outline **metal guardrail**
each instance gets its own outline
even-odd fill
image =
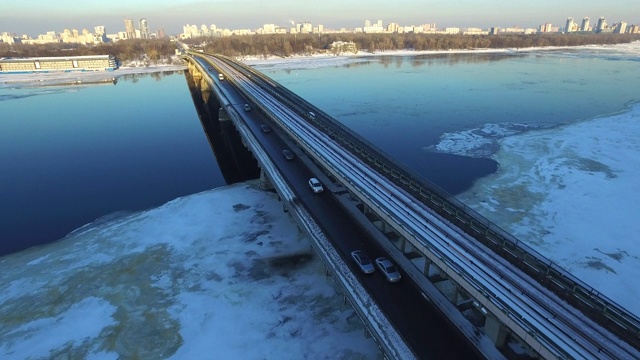
[[[640,318],[633,314],[565,270],[473,210],[424,177],[396,161],[388,154],[291,91],[251,67],[222,56],[215,55],[220,58],[230,60],[250,73],[271,85],[267,90],[277,96],[302,115],[311,123],[357,156],[364,162],[386,176],[390,180],[422,202],[443,218],[455,225],[566,301],[596,322],[640,351]],[[316,115],[312,118],[308,116],[309,110]]]

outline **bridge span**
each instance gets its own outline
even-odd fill
[[[309,236],[315,248],[386,357],[391,358],[429,358],[429,347],[423,344],[431,334],[416,334],[416,327],[406,326],[412,319],[388,303],[405,300],[400,297],[379,301],[380,297],[367,295],[375,290],[366,278],[352,271],[338,241],[339,232],[314,214],[315,207],[325,206],[293,186],[265,149],[258,125],[249,123],[246,119],[251,116],[269,124],[297,155],[309,174],[319,177],[333,197],[334,206],[348,213],[350,219],[373,244],[402,268],[403,283],[408,283],[424,301],[411,301],[409,313],[419,314],[430,308],[437,309],[451,326],[459,332],[476,354],[486,358],[513,358],[526,354],[525,358],[566,359],[640,359],[640,320],[635,316],[479,215],[410,170],[399,165],[370,143],[276,82],[252,68],[222,56],[187,52],[185,58],[196,84],[215,96],[221,108],[221,117],[232,121],[261,168],[261,177],[278,192],[286,208]],[[394,292],[393,286],[387,285],[386,292]]]

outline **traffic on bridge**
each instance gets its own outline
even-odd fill
[[[414,194],[411,181],[406,187],[399,183],[394,171],[381,171],[371,164],[394,162],[378,154],[374,160],[366,143],[335,126],[336,121],[254,69],[222,56],[189,53],[186,57],[192,71],[200,72],[218,97],[221,107],[232,119],[271,182],[289,207],[303,206],[318,227],[309,231],[319,243],[326,238],[339,255],[341,261],[330,260],[326,253],[323,257],[342,284],[345,294],[387,357],[406,358],[409,352],[415,358],[508,358],[512,356],[505,345],[508,338],[527,348],[531,358],[587,359],[596,358],[627,359],[640,357],[636,328],[640,322],[633,317],[623,315],[632,339],[616,324],[608,324],[573,306],[552,287],[547,287],[516,264],[483,243]],[[361,250],[372,258],[385,257],[400,268],[401,281],[388,283],[384,277],[365,274],[352,257],[353,250]],[[367,303],[352,293],[362,287],[394,329],[383,328],[384,320],[368,319]],[[316,193],[309,187],[309,178],[318,178],[324,191]],[[398,335],[409,350],[387,340]],[[458,338],[461,345],[449,343],[445,338]],[[540,256],[531,257],[547,266]]]

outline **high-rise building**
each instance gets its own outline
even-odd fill
[[[303,22],[301,25],[300,33],[304,34],[308,33],[312,33],[313,28],[311,23],[309,22]]]
[[[133,20],[131,19],[126,19],[124,20],[125,26],[125,31],[127,39],[133,39],[137,36],[135,36],[136,33]]]
[[[614,28],[614,33],[620,34],[624,34],[626,31],[626,29],[627,23],[623,21],[620,21],[617,25],[615,29]]]
[[[150,35],[147,20],[146,18],[142,18],[139,20],[140,28],[140,38],[145,39],[149,39],[150,37]]]
[[[604,17],[600,17],[597,23],[596,30],[597,33],[601,32],[607,28],[606,20]]]
[[[580,31],[589,31],[589,26],[590,18],[588,17],[584,17],[581,24]]]
[[[541,24],[539,27],[539,32],[542,33],[547,33],[552,31],[552,24],[550,23],[544,23],[546,24]]]
[[[575,24],[574,20],[572,17],[568,17],[566,21],[565,31],[563,32],[567,33],[572,32]]]

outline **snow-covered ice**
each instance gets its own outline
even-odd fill
[[[130,66],[122,67],[113,71],[60,72],[38,73],[22,73],[18,74],[0,73],[0,88],[12,88],[42,86],[65,85],[73,84],[78,85],[112,81],[122,76],[145,73],[153,73],[165,71],[178,71],[187,69],[185,65],[154,65],[152,66],[146,66],[134,67]]]
[[[640,315],[640,305],[636,300],[640,295],[640,289],[636,282],[640,275],[640,244],[637,240],[640,229],[640,130],[640,104],[634,104],[627,112],[552,128],[508,133],[508,127],[500,127],[501,131],[484,131],[493,127],[446,135],[436,149],[474,156],[490,142],[495,143],[491,156],[500,164],[496,174],[481,179],[468,191],[457,197],[465,203],[579,278],[635,314]],[[454,139],[463,139],[464,148],[455,145]]]
[[[0,359],[52,358],[59,355],[71,358],[106,359],[129,358],[233,358],[252,359],[275,358],[376,358],[379,350],[373,340],[365,338],[362,323],[324,274],[324,267],[290,217],[283,212],[276,194],[260,190],[251,182],[213,190],[176,199],[158,208],[86,226],[61,241],[0,258]]]

